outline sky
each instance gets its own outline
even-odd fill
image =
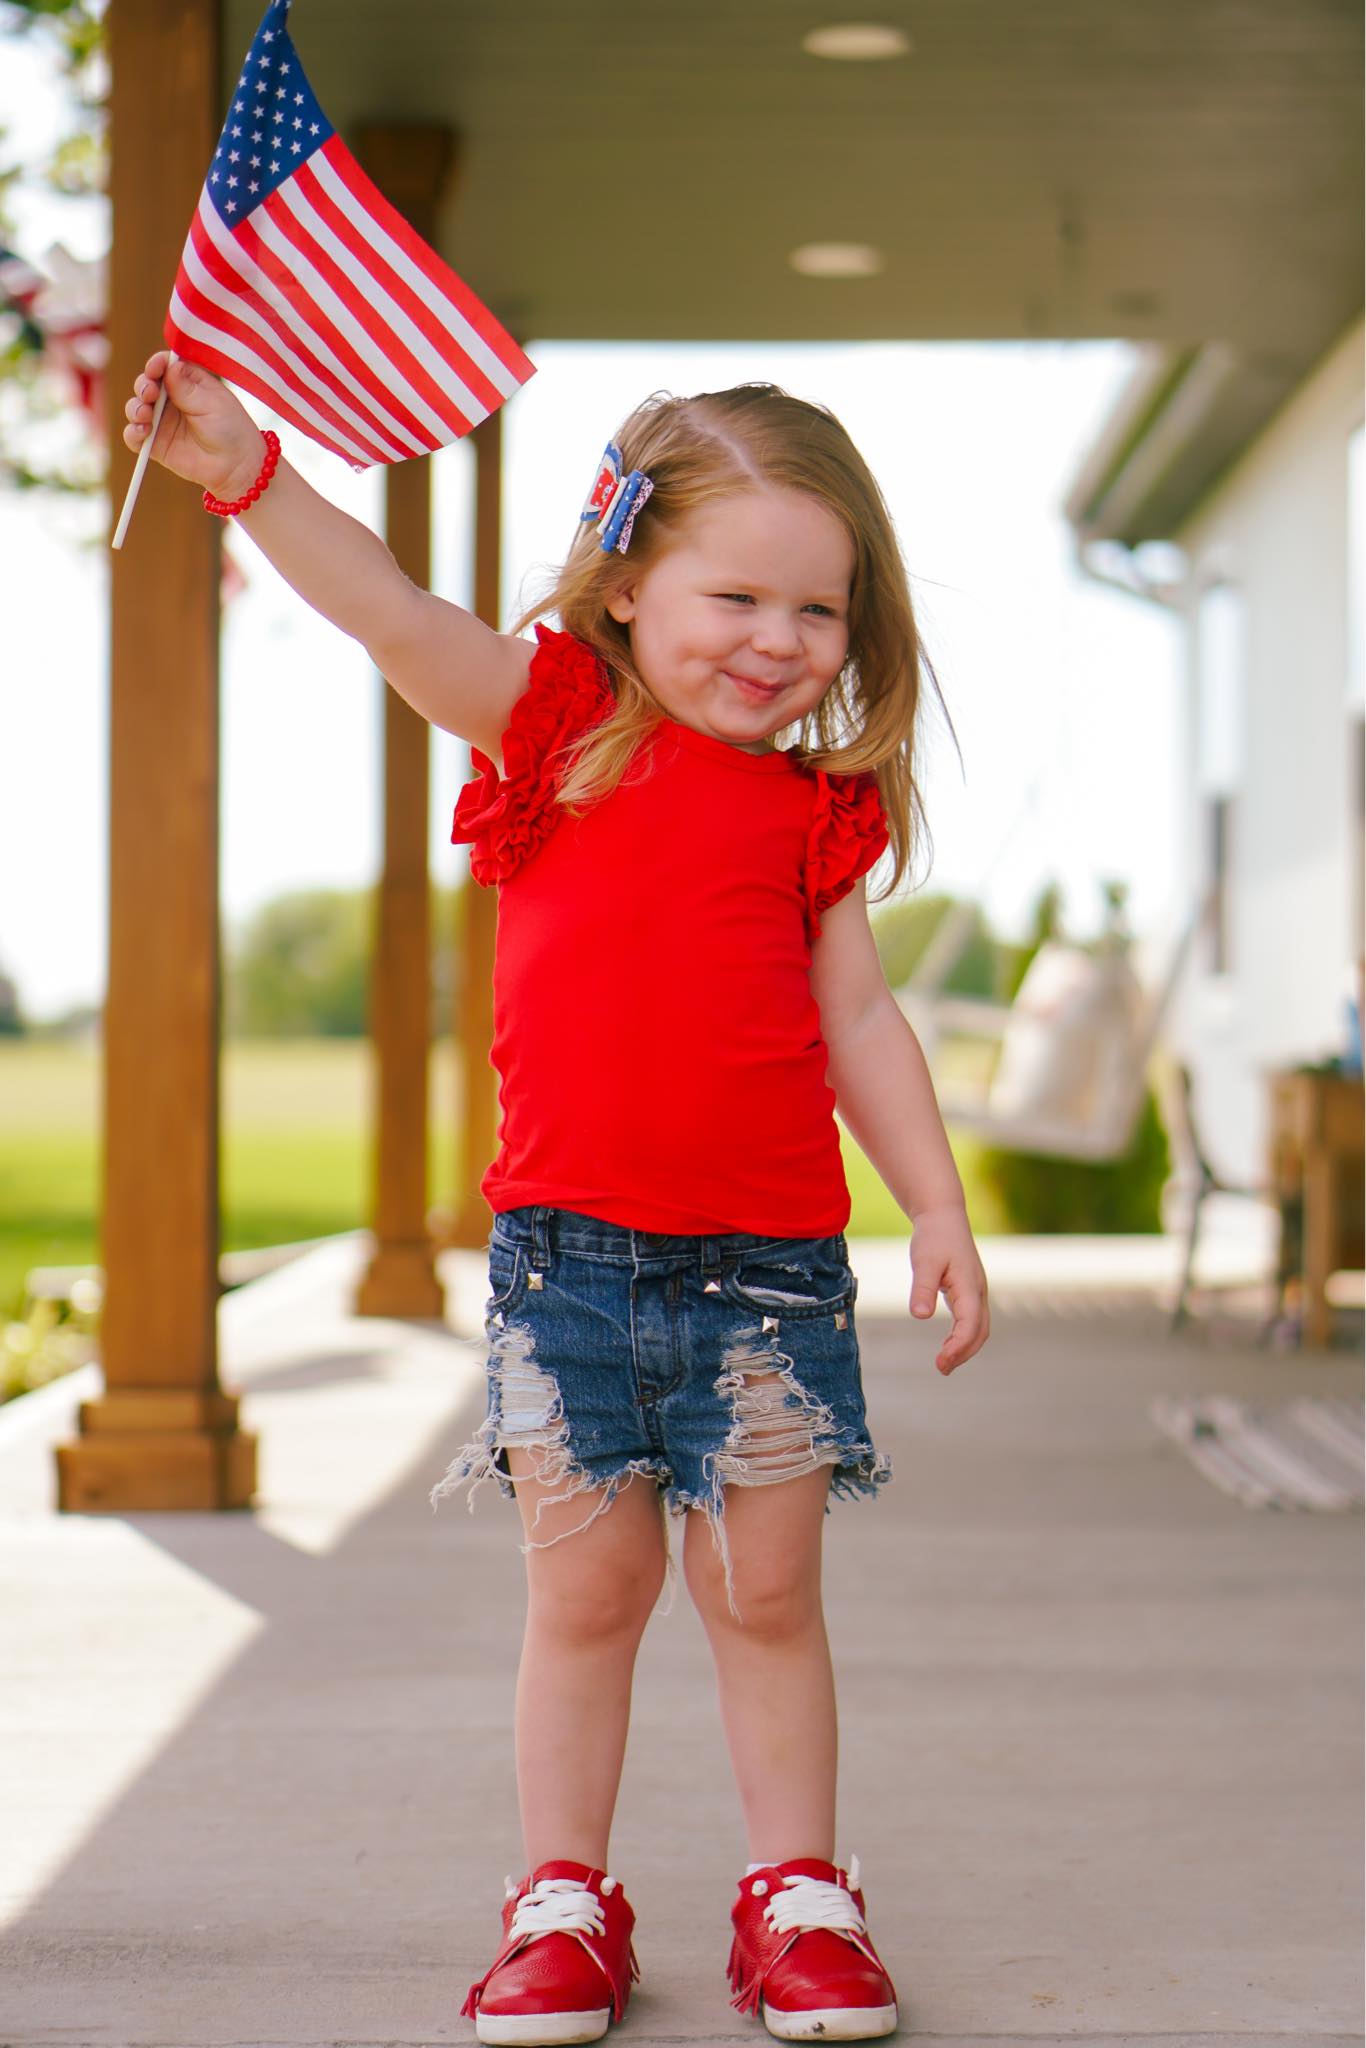
[[[1041,888],[1061,886],[1065,929],[1083,939],[1100,928],[1103,879],[1127,880],[1134,930],[1160,933],[1180,918],[1176,778],[1180,742],[1181,642],[1169,615],[1083,576],[1060,504],[1134,361],[1125,342],[620,345],[536,342],[525,343],[538,372],[506,407],[504,625],[548,580],[569,542],[605,441],[648,391],[694,391],[761,377],[834,409],[877,474],[896,523],[923,635],[957,734],[962,763],[938,714],[928,724],[923,786],[935,857],[915,867],[918,887],[977,897],[1002,935],[1021,936]],[[0,969],[16,978],[25,1015],[37,1021],[101,997],[105,973],[108,809],[107,530],[104,508],[44,505],[0,491],[0,560],[5,564],[6,658],[0,684]],[[381,848],[381,687],[362,649],[303,604],[240,533],[235,552],[249,582],[224,615],[221,686],[221,900],[228,939],[258,905],[289,889],[367,885],[375,878]],[[459,444],[435,457],[434,588],[453,602],[468,602],[470,450]],[[6,44],[0,99],[6,156],[35,157],[56,120],[56,95],[38,50]],[[10,192],[21,252],[39,264],[57,239],[81,257],[99,253],[108,233],[102,205],[57,205],[26,182]],[[445,886],[465,873],[466,850],[449,844],[451,808],[470,767],[462,742],[432,732],[431,872]],[[382,486],[281,424],[287,457],[337,504],[378,526]],[[184,491],[186,517],[204,517],[191,487],[159,475],[157,485]],[[148,309],[148,352],[160,345],[161,306]],[[132,455],[113,481],[121,502]]]

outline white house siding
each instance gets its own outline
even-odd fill
[[[1228,878],[1228,972],[1213,971],[1209,938],[1203,938],[1182,980],[1173,1020],[1173,1041],[1193,1068],[1199,1125],[1216,1167],[1228,1176],[1254,1181],[1265,1171],[1266,1069],[1343,1049],[1344,972],[1361,951],[1360,803],[1360,686],[1349,677],[1348,445],[1363,416],[1363,325],[1346,332],[1176,536],[1190,562],[1185,796],[1186,850],[1195,877],[1208,874],[1205,778],[1233,785]],[[1241,640],[1241,720],[1230,720],[1216,671],[1229,666],[1230,641]],[[1204,592],[1225,579],[1237,597],[1202,607],[1213,634],[1198,630]]]

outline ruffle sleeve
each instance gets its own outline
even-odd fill
[[[808,837],[805,871],[807,940],[813,940],[820,934],[822,914],[850,892],[860,877],[870,870],[889,843],[889,833],[875,774],[870,769],[850,775],[830,775],[818,769],[816,798]]]
[[[613,709],[615,702],[604,667],[592,648],[572,634],[554,631],[538,623],[528,686],[515,703],[501,743],[503,774],[479,748],[471,746],[471,763],[477,774],[461,789],[454,812],[451,842],[471,844],[470,867],[473,880],[486,887],[506,879],[541,845],[561,815],[555,799],[556,777],[564,766],[563,758],[548,762],[557,749],[586,733]]]

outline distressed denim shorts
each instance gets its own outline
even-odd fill
[[[513,1497],[505,1450],[520,1445],[530,1453],[535,1477],[556,1489],[537,1509],[594,1489],[601,1496],[571,1536],[608,1505],[632,1473],[656,1478],[663,1517],[699,1507],[706,1513],[730,1588],[730,1561],[724,1533],[724,1487],[770,1485],[829,1465],[832,1496],[872,1495],[891,1475],[890,1459],[873,1448],[867,1429],[854,1310],[857,1289],[844,1236],[782,1238],[732,1233],[702,1236],[645,1233],[564,1209],[529,1205],[496,1215],[489,1245],[490,1294],[486,1306],[488,1405],[483,1424],[431,1492],[432,1503],[470,1481],[470,1494],[490,1476]]]

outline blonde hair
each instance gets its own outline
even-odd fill
[[[919,639],[907,577],[891,519],[877,483],[844,428],[830,411],[763,382],[689,397],[656,392],[632,412],[615,437],[626,471],[639,468],[653,480],[653,493],[637,516],[627,556],[603,550],[594,523],[583,523],[552,589],[513,623],[517,634],[548,614],[598,653],[610,677],[617,707],[567,757],[557,790],[558,801],[574,812],[617,787],[638,745],[664,714],[633,663],[628,627],[611,617],[607,604],[634,576],[664,555],[684,522],[701,506],[748,487],[799,489],[830,508],[855,545],[847,659],[823,699],[796,724],[798,749],[806,765],[838,775],[873,770],[888,822],[893,869],[882,895],[892,893],[929,834],[917,777],[921,675],[939,687]]]

